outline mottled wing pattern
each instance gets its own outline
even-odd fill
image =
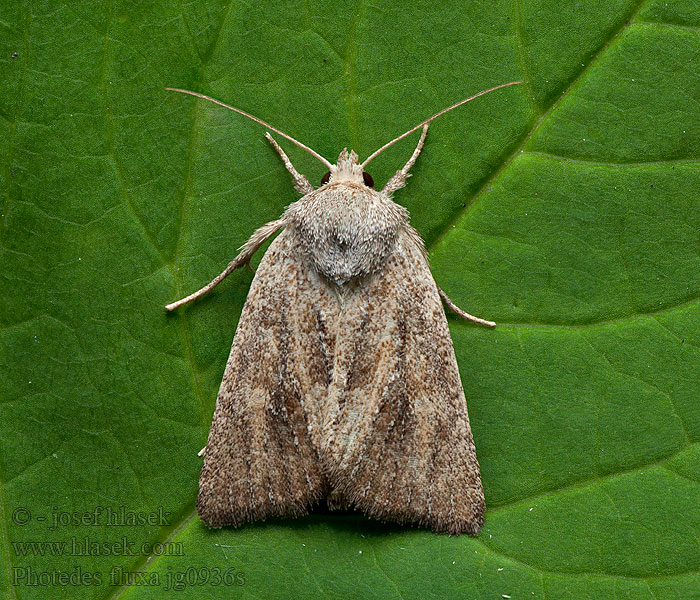
[[[259,265],[239,321],[217,401],[201,474],[197,510],[202,520],[210,526],[234,525],[271,516],[293,516],[303,514],[313,502],[327,495],[328,488],[318,453],[321,420],[319,407],[326,400],[334,351],[332,324],[336,322],[339,308],[328,287],[298,254],[298,243],[292,230],[284,230],[273,242]]]
[[[455,355],[440,297],[415,231],[407,228],[399,233],[394,251],[380,273],[370,277],[347,298],[337,329],[334,370],[328,400],[336,414],[325,422],[323,452],[330,469],[329,477],[334,498],[378,519],[429,526],[435,531],[452,533],[477,532],[483,522],[484,502],[482,485]]]

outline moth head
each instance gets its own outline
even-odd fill
[[[374,183],[372,177],[364,171],[359,161],[358,155],[352,150],[349,154],[346,147],[340,154],[336,165],[331,165],[329,171],[321,178],[321,185],[337,183],[347,183],[359,185],[364,185],[370,188],[374,188]]]

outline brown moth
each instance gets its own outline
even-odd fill
[[[221,105],[264,125],[312,154],[330,169],[316,189],[293,165],[268,132],[266,136],[280,156],[302,198],[288,206],[281,218],[258,228],[224,272],[199,291],[166,307],[170,311],[210,291],[234,270],[247,264],[260,245],[280,230],[259,264],[240,318],[216,404],[201,471],[197,508],[202,521],[211,527],[235,525],[272,516],[299,516],[323,498],[332,506],[353,507],[376,519],[427,526],[436,532],[476,534],[483,523],[484,495],[463,391],[441,298],[459,316],[490,327],[496,324],[470,315],[455,306],[432,278],[422,238],[409,223],[408,210],[392,201],[391,194],[404,186],[424,143],[429,123],[442,114],[488,92],[520,82],[512,82],[489,89],[439,112],[385,145],[360,163],[356,154],[343,149],[335,165],[296,140],[255,117],[197,92],[174,89]],[[392,176],[380,192],[364,169],[373,158],[397,141],[422,128],[420,140],[408,162]]]

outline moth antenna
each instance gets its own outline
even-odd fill
[[[226,104],[213,98],[200,93],[178,88],[168,88],[165,90],[186,94],[210,101],[221,106],[244,116],[260,124],[290,141],[310,154],[320,161],[329,168],[333,165],[318,153],[309,147],[262,120],[242,110]]]
[[[385,150],[394,144],[437,118],[450,111],[479,97],[486,94],[505,87],[523,83],[520,81],[514,81],[508,83],[502,84],[482,91],[468,98],[458,102],[440,111],[407,131],[384,145],[369,156],[360,166],[364,169],[368,163]]]

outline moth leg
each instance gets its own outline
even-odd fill
[[[427,133],[429,124],[424,124],[419,141],[412,155],[403,168],[395,173],[388,181],[382,191],[382,193],[389,194],[405,186],[407,178],[410,177],[409,171],[412,167],[422,150]]]
[[[284,164],[285,168],[289,171],[293,178],[293,184],[295,188],[299,193],[304,194],[310,193],[315,189],[305,176],[301,174],[297,171],[284,151],[274,139],[269,132],[265,132],[265,136],[280,156]]]
[[[188,296],[173,303],[166,305],[166,310],[171,311],[196,299],[208,293],[236,269],[241,267],[248,263],[252,256],[265,241],[284,226],[284,221],[282,219],[270,222],[257,229],[246,243],[240,248],[240,252],[229,264],[224,271],[208,284],[199,290]]]
[[[479,324],[491,327],[496,327],[496,322],[486,320],[472,315],[464,311],[455,304],[438,285],[438,290],[441,297],[448,308],[462,318],[473,322]]]

